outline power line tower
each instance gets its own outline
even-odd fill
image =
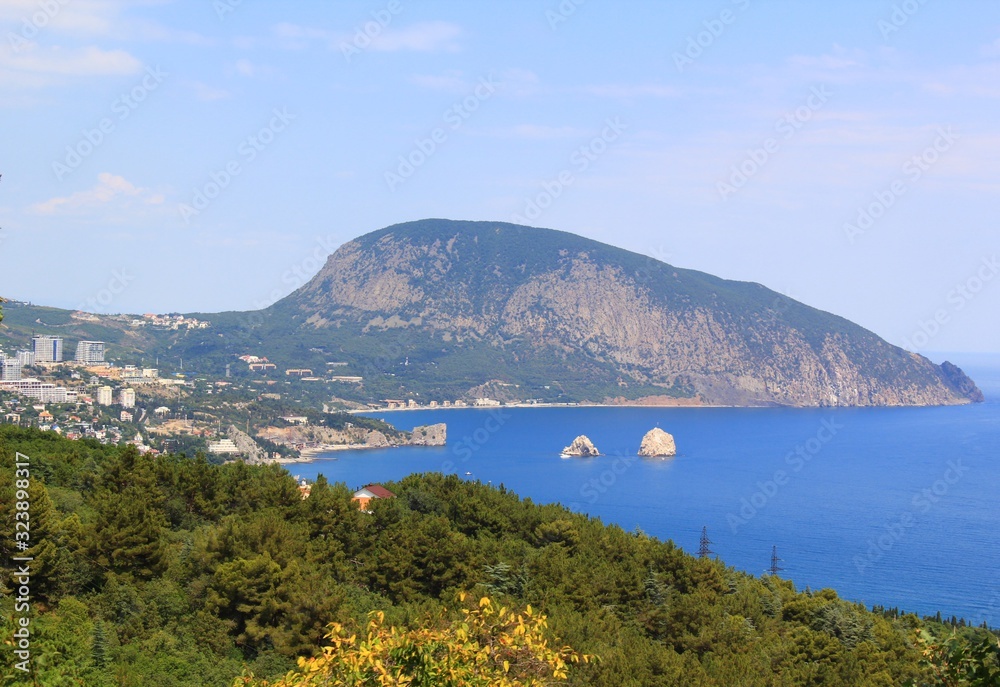
[[[703,527],[700,539],[700,543],[698,553],[698,558],[705,558],[714,553],[708,546],[712,543],[707,534],[707,527]]]
[[[777,555],[776,550],[776,546],[772,546],[772,550],[771,563],[768,572],[773,576],[777,576],[778,573],[784,569],[778,565],[783,559],[780,559]]]

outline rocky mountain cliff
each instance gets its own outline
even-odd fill
[[[310,282],[266,311],[260,336],[299,336],[338,352],[368,379],[390,374],[400,392],[422,388],[425,399],[458,391],[523,400],[557,388],[566,400],[610,401],[634,399],[748,405],[781,404],[806,406],[955,404],[983,400],[973,381],[949,362],[942,366],[892,345],[857,324],[810,307],[754,283],[728,281],[563,232],[501,223],[427,220],[388,227],[343,244]]]

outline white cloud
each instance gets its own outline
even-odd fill
[[[1000,57],[1000,37],[997,40],[981,48],[980,52],[982,56],[991,58]]]
[[[583,91],[588,94],[600,97],[623,99],[630,99],[642,97],[656,97],[660,98],[671,97],[677,97],[681,94],[677,88],[656,84],[607,84],[603,85],[592,85],[584,87]]]
[[[44,215],[71,214],[83,214],[121,204],[129,205],[158,206],[163,204],[165,199],[162,194],[154,193],[148,189],[136,186],[122,177],[106,172],[98,174],[98,183],[92,188],[63,197],[56,197],[29,207],[28,211],[33,214]]]
[[[328,43],[332,47],[345,38],[341,35],[327,30],[310,27],[305,27],[287,22],[282,22],[272,27],[272,31],[283,49],[303,50],[309,47],[312,41],[317,40]],[[251,44],[256,42],[248,37],[237,40]]]
[[[470,89],[470,83],[463,77],[463,72],[456,70],[452,70],[440,75],[414,75],[409,78],[411,83],[420,87],[432,90],[454,92],[462,92]]]
[[[253,62],[245,58],[240,58],[234,62],[226,65],[224,72],[227,77],[258,78],[274,77],[280,73],[278,69],[272,66]]]
[[[232,94],[228,90],[214,88],[200,81],[192,81],[185,84],[194,91],[199,100],[209,102],[230,98]]]
[[[932,94],[945,97],[954,96],[1000,98],[1000,63],[985,63],[971,66],[957,66],[946,70],[942,70],[928,78],[923,74],[922,88]]]
[[[5,45],[0,45],[0,70],[44,75],[63,76],[93,76],[124,75],[136,73],[141,69],[141,62],[124,50],[104,50],[95,46],[91,46],[78,49],[65,49],[57,47],[42,48],[35,44],[30,44],[16,51]]]
[[[543,125],[529,124],[520,124],[509,131],[509,135],[520,138],[544,140],[553,139],[584,137],[582,136],[592,135],[592,131],[575,127],[567,126],[556,127]]]
[[[541,88],[540,79],[537,74],[529,70],[516,68],[512,68],[501,71],[499,79],[501,92],[508,96],[524,97],[536,94]]]
[[[151,4],[149,2],[132,0],[49,0],[44,3],[39,0],[4,0],[0,5],[0,22],[13,24],[13,33],[28,40],[44,40],[44,36],[52,33],[65,35],[91,37],[110,37],[127,41],[147,41],[181,42],[206,45],[212,42],[194,31],[176,30],[151,21],[123,16],[123,12],[134,6]]]
[[[365,49],[383,52],[411,51],[420,52],[456,52],[461,49],[457,40],[462,34],[462,28],[454,23],[442,21],[429,21],[416,23],[402,28],[385,27],[378,35],[371,38]],[[353,45],[356,34],[352,31],[335,31],[319,28],[303,26],[283,21],[271,28],[280,45],[285,49],[300,50],[308,48],[314,40],[326,43],[330,49],[340,50],[343,44]],[[253,45],[252,39],[242,38],[242,45]]]
[[[51,30],[60,32],[90,35],[103,35],[109,33],[121,4],[104,0],[77,0],[73,2],[66,0],[55,0],[44,7],[38,0],[4,0],[0,5],[0,21],[14,24],[13,31],[27,38],[33,38],[33,34]]]
[[[789,64],[795,67],[811,69],[836,70],[862,67],[865,56],[862,52],[857,52],[852,56],[837,50],[837,54],[829,55],[801,55],[789,57]]]
[[[406,28],[397,29],[387,28],[372,40],[371,49],[390,52],[397,51],[440,52],[457,52],[460,48],[456,40],[462,33],[461,27],[453,23],[441,21],[418,22]]]

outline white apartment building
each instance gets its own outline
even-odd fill
[[[32,338],[32,351],[34,354],[35,363],[42,363],[61,362],[63,359],[63,338],[44,335],[38,335]]]
[[[69,403],[70,395],[67,389],[51,383],[42,382],[36,378],[26,378],[21,380],[0,381],[0,389],[13,392],[27,397],[36,399],[42,403]],[[75,393],[72,397],[75,401]]]
[[[16,381],[21,379],[22,373],[22,363],[15,357],[4,357],[0,363],[0,381]]]
[[[121,389],[119,396],[121,405],[125,408],[131,408],[135,407],[135,400],[136,398],[134,389],[130,388]]]
[[[236,454],[240,452],[233,440],[228,438],[225,438],[218,441],[208,443],[208,452],[215,454]]]
[[[99,405],[112,405],[112,388],[109,386],[102,386],[97,389],[96,400]]]
[[[75,359],[76,362],[85,363],[102,363],[105,359],[105,350],[106,344],[102,341],[80,341],[77,345]]]

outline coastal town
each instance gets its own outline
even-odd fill
[[[281,369],[264,354],[235,355],[220,378],[180,371],[164,372],[157,366],[145,366],[143,357],[130,363],[112,344],[97,340],[75,340],[48,334],[34,334],[28,346],[0,348],[0,422],[52,431],[70,439],[89,439],[112,445],[133,445],[140,453],[201,452],[217,463],[237,459],[253,463],[306,461],[319,453],[354,448],[375,448],[405,444],[444,445],[444,427],[414,437],[366,426],[362,419],[330,423],[331,412],[346,416],[370,411],[500,407],[502,402],[488,397],[420,402],[413,398],[388,398],[365,404],[343,400],[331,391],[319,411],[293,397],[303,384],[362,385],[362,375],[342,374],[347,362],[331,362],[323,372],[297,366]],[[175,329],[207,329],[211,323],[178,314],[116,317],[130,326]],[[74,311],[73,319],[85,320],[99,316]]]

